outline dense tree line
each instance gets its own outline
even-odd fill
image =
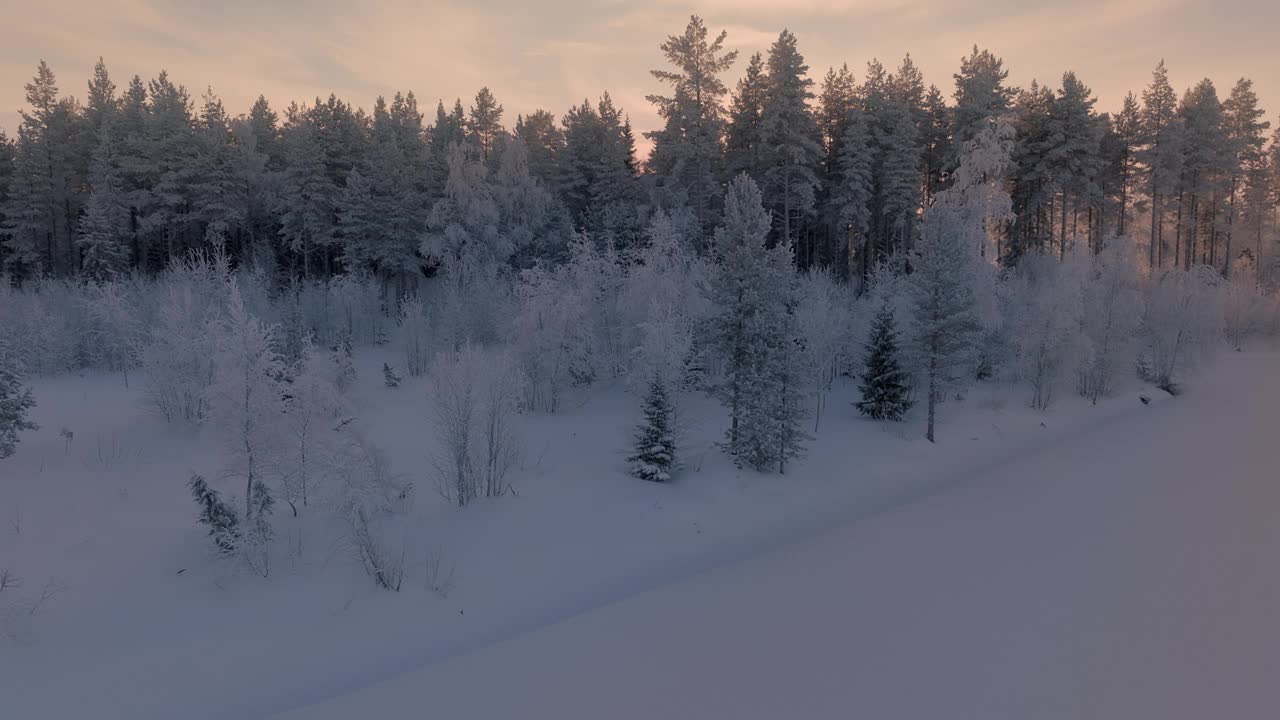
[[[42,61],[26,91],[28,105],[13,140],[0,136],[0,263],[16,281],[44,274],[104,276],[132,270],[153,274],[192,250],[223,246],[237,262],[266,261],[298,278],[367,271],[399,293],[446,266],[492,261],[513,269],[566,260],[576,231],[630,259],[656,210],[689,215],[689,239],[699,253],[709,252],[729,181],[743,172],[755,180],[770,218],[769,243],[791,246],[798,268],[827,267],[850,279],[866,279],[878,263],[919,241],[921,213],[953,182],[962,151],[995,118],[1012,127],[1012,161],[998,179],[1013,200],[992,253],[1009,265],[1029,251],[1066,253],[1077,242],[1097,252],[1114,235],[1142,241],[1150,267],[1210,265],[1226,276],[1242,258],[1270,281],[1275,274],[1280,148],[1248,79],[1241,78],[1223,98],[1211,80],[1202,80],[1178,97],[1161,62],[1141,95],[1130,94],[1115,113],[1100,112],[1088,85],[1068,70],[1056,89],[1037,83],[1015,89],[999,56],[976,47],[961,62],[948,100],[907,55],[894,71],[872,59],[859,81],[846,65],[812,77],[795,35],[784,30],[766,53],[751,56],[732,91],[727,79],[740,63],[725,33],[714,33],[698,17],[660,46],[669,65],[652,73],[666,92],[649,96],[664,121],[642,163],[626,113],[606,93],[556,116],[542,109],[511,119],[486,87],[467,105],[438,103],[430,122],[412,92],[378,99],[369,112],[334,96],[276,110],[262,97],[244,114],[233,117],[210,89],[197,99],[162,71],[150,82],[136,76],[119,88],[100,60],[81,100],[60,91],[52,69]]]
[[[681,390],[701,389],[721,398],[728,415],[723,447],[739,465],[781,471],[803,454],[808,412],[816,434],[836,377],[862,375],[862,413],[897,421],[919,406],[931,441],[940,404],[963,394],[971,381],[994,378],[1026,384],[1031,406],[1043,410],[1068,386],[1096,403],[1128,369],[1172,393],[1198,356],[1280,324],[1275,295],[1279,142],[1272,138],[1247,79],[1221,101],[1207,79],[1177,100],[1161,63],[1141,99],[1131,93],[1117,115],[1099,114],[1089,88],[1068,71],[1059,89],[1009,87],[1001,59],[976,47],[962,62],[949,103],[907,56],[893,72],[873,59],[860,83],[844,65],[814,84],[794,34],[784,30],[767,53],[753,55],[733,91],[724,80],[738,56],[697,17],[660,46],[670,66],[653,72],[667,93],[650,96],[664,122],[643,165],[626,114],[607,93],[556,116],[542,110],[518,117],[508,132],[501,103],[483,87],[470,105],[439,103],[429,124],[411,92],[377,100],[370,114],[334,97],[276,112],[260,97],[247,115],[231,118],[211,91],[197,105],[163,73],[147,84],[135,77],[120,94],[100,61],[84,104],[59,94],[51,70],[40,64],[16,143],[2,142],[3,265],[9,280],[0,284],[0,362],[11,407],[0,431],[16,438],[31,402],[20,376],[88,368],[144,374],[148,398],[167,420],[231,426],[248,522],[262,458],[280,456],[262,427],[296,438],[357,380],[352,347],[398,343],[409,377],[430,376],[436,398],[455,398],[435,419],[453,448],[437,461],[441,483],[458,503],[504,493],[513,450],[503,422],[488,422],[487,440],[471,420],[523,411],[558,413],[574,390],[613,380],[651,393],[650,415],[632,459],[650,480],[672,477]],[[306,501],[313,456],[301,451],[279,484],[291,509]],[[380,477],[377,459],[361,445],[350,452]],[[374,511],[353,505],[349,519],[362,528]],[[276,401],[286,395],[315,405],[289,411]],[[387,362],[383,380],[394,387],[401,378]],[[286,411],[302,425],[279,424]]]

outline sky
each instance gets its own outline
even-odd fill
[[[1035,78],[1056,88],[1063,71],[1071,69],[1097,93],[1099,110],[1116,110],[1128,90],[1139,92],[1162,57],[1179,92],[1204,76],[1213,79],[1223,98],[1240,76],[1250,76],[1273,125],[1280,116],[1280,51],[1276,45],[1280,3],[1275,0],[871,0],[647,0],[639,3],[620,0],[387,0],[375,3],[327,0],[46,0],[39,3],[0,0],[6,27],[0,31],[0,126],[13,136],[24,101],[24,88],[40,58],[51,63],[62,91],[82,98],[95,61],[101,55],[121,89],[135,73],[147,80],[164,68],[197,99],[210,86],[234,115],[245,111],[260,93],[276,108],[330,93],[369,109],[377,96],[412,89],[430,121],[436,100],[470,99],[485,84],[505,107],[504,124],[513,124],[516,114],[544,107],[559,116],[569,106],[608,90],[639,131],[656,130],[659,118],[644,97],[662,88],[647,72],[663,63],[658,46],[666,36],[682,32],[691,12],[701,15],[712,30],[728,30],[727,47],[742,51],[727,79],[736,83],[751,52],[765,51],[783,27],[795,33],[816,81],[832,66],[847,62],[860,81],[867,61],[874,57],[893,69],[908,51],[927,78],[950,95],[960,58],[976,43],[1003,57],[1012,83],[1023,86]]]

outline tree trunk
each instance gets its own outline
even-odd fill
[[[926,437],[929,442],[934,443],[935,409],[937,394],[937,362],[936,357],[931,357],[928,370],[929,380],[927,407],[927,428]]]

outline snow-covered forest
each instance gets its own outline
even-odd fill
[[[15,138],[0,137],[0,515],[21,530],[0,543],[0,640],[41,636],[40,614],[73,596],[35,547],[14,540],[82,498],[60,480],[60,498],[39,500],[43,480],[67,457],[67,476],[104,484],[83,500],[167,514],[138,545],[185,543],[184,571],[244,594],[272,583],[313,592],[333,556],[345,557],[378,593],[423,592],[442,600],[467,579],[468,543],[503,553],[507,548],[461,527],[523,503],[565,517],[537,488],[548,473],[603,474],[646,489],[763,478],[795,495],[816,476],[930,455],[988,434],[1002,411],[1033,429],[1067,406],[1071,417],[1116,413],[1113,405],[1175,401],[1217,353],[1245,349],[1280,330],[1280,142],[1246,77],[1222,94],[1208,78],[1178,94],[1163,64],[1117,108],[1100,109],[1084,79],[1067,70],[1056,85],[1010,86],[1001,58],[975,46],[954,71],[954,87],[928,86],[908,54],[894,70],[874,59],[863,68],[810,69],[797,37],[784,29],[767,53],[740,58],[731,37],[695,17],[655,51],[651,101],[664,121],[641,158],[627,112],[606,92],[573,108],[510,114],[490,91],[423,110],[412,91],[377,100],[369,111],[335,96],[302,102],[263,98],[239,115],[208,89],[197,98],[167,73],[116,83],[101,60],[80,98],[41,61]],[[591,491],[569,488],[623,518],[629,505],[667,502],[591,476]],[[574,513],[597,513],[590,503],[562,498]],[[840,452],[849,437],[863,437],[857,456]],[[197,450],[170,458],[152,444]],[[477,581],[470,592],[506,593]]]

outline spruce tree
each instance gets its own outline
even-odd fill
[[[718,310],[709,323],[710,343],[725,360],[725,379],[715,390],[730,411],[731,424],[723,447],[739,462],[759,470],[776,465],[783,472],[787,460],[799,454],[805,435],[799,430],[804,414],[797,324],[795,318],[796,280],[790,247],[766,245],[771,222],[756,185],[747,175],[740,175],[730,184],[725,201],[724,223],[715,233],[716,262],[708,282],[708,298]]]
[[[39,427],[28,418],[29,410],[36,405],[30,388],[23,387],[21,373],[17,358],[7,351],[4,341],[0,340],[0,459],[6,458],[14,454],[18,440],[18,432],[25,430],[35,430]]]
[[[822,155],[819,130],[807,103],[812,97],[812,80],[807,77],[808,67],[798,49],[795,35],[784,30],[770,49],[767,62],[768,75],[760,121],[762,159],[765,171],[760,179],[765,201],[773,219],[772,241],[794,248],[809,217],[813,213],[819,181],[817,174]]]
[[[198,522],[206,526],[208,534],[221,554],[230,554],[238,549],[240,537],[239,519],[234,509],[222,499],[219,493],[210,487],[205,479],[200,474],[193,474],[188,483],[193,499],[200,509]]]
[[[398,387],[401,381],[401,377],[395,373],[394,368],[387,363],[384,363],[383,369],[384,383],[386,387],[391,388]]]
[[[763,151],[762,113],[768,90],[769,79],[766,74],[763,57],[760,53],[755,53],[750,58],[743,78],[739,80],[732,99],[726,131],[725,154],[727,171],[731,174],[746,173],[759,181],[763,175],[761,155]]]
[[[873,321],[870,338],[866,344],[865,367],[860,388],[863,399],[855,404],[862,414],[878,420],[900,421],[913,402],[908,397],[909,389],[906,383],[907,374],[902,368],[897,336],[896,321],[893,305],[886,300],[880,306]]]
[[[626,460],[632,464],[631,473],[637,478],[657,482],[666,482],[670,480],[676,467],[675,461],[676,447],[674,428],[674,410],[665,383],[656,376],[650,383],[644,404],[644,420],[638,427],[634,442],[634,452]]]

